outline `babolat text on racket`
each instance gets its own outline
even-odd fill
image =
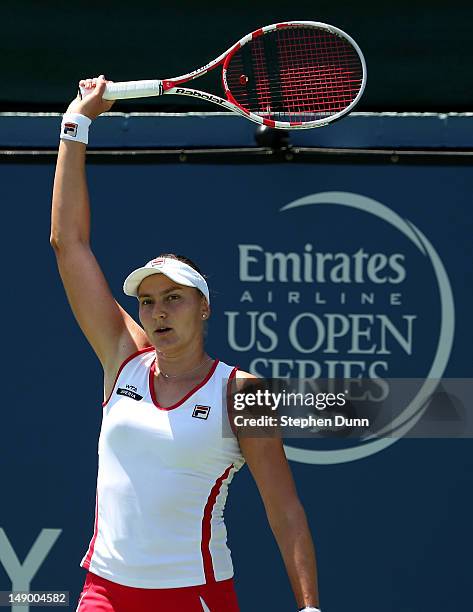
[[[323,23],[306,21],[292,21],[265,26],[245,36],[224,53],[206,65],[185,75],[162,80],[148,80],[108,83],[103,98],[109,100],[135,98],[172,94],[189,96],[211,102],[241,115],[254,122],[275,128],[296,129],[320,127],[337,120],[351,111],[360,99],[366,85],[366,64],[360,48],[352,38],[340,29]],[[184,87],[183,84],[199,77],[222,65],[222,81],[226,99],[214,94]]]

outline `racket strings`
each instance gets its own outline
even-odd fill
[[[299,31],[295,37],[291,31],[282,30],[280,34],[283,44],[278,45],[280,64],[280,78],[283,96],[291,115],[309,112],[313,110],[318,114],[325,116],[342,111],[355,97],[361,84],[361,80],[352,76],[359,62],[348,43],[328,32],[321,30],[317,38],[317,49],[313,44],[313,32]]]
[[[276,30],[254,39],[239,49],[232,58],[227,68],[227,78],[228,86],[235,100],[243,107],[266,118],[294,122],[303,122],[326,118],[342,111],[355,99],[362,85],[363,69],[358,53],[348,41],[322,28],[290,27]]]
[[[280,78],[284,99],[291,113],[316,111],[324,116],[341,111],[353,100],[361,85],[361,73],[352,79],[353,74],[361,65],[356,53],[348,42],[325,30],[298,29],[300,30],[280,30],[278,49],[280,60]]]

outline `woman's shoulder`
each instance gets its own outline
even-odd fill
[[[236,379],[241,379],[258,380],[259,378],[253,374],[250,373],[243,370],[237,369],[235,375]]]
[[[227,363],[217,359],[218,364],[223,368],[224,368],[228,371],[231,378],[235,378],[241,380],[247,379],[249,380],[258,379],[258,377],[244,370],[241,370],[239,366],[231,365]]]

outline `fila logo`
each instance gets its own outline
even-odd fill
[[[151,261],[151,266],[156,267],[161,267],[165,262],[165,258],[161,257],[159,257]]]
[[[68,122],[64,124],[64,127],[63,132],[68,135],[73,137],[77,137],[77,132],[78,124],[72,122]]]
[[[203,419],[207,420],[211,407],[209,406],[199,405],[195,405],[192,416],[196,418]]]

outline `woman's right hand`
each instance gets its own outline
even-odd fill
[[[84,79],[79,82],[79,86],[82,91],[82,99],[78,96],[70,104],[67,110],[68,113],[76,113],[84,115],[93,120],[101,114],[110,110],[114,103],[114,101],[103,100],[102,97],[108,82],[102,74],[99,77],[91,79]]]

